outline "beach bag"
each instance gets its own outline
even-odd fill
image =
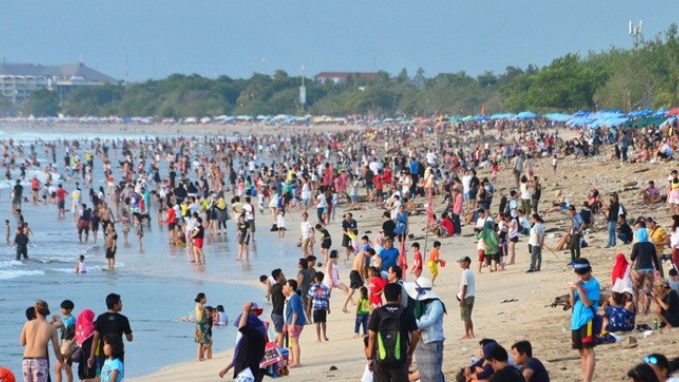
[[[406,361],[407,354],[403,353],[402,341],[406,341],[406,338],[402,338],[400,319],[406,308],[399,307],[392,311],[385,307],[376,310],[379,317],[379,323],[377,337],[377,351],[376,362],[385,367],[393,367],[402,364]]]

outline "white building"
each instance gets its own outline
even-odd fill
[[[27,99],[33,91],[45,89],[62,93],[66,92],[73,88],[83,86],[101,86],[107,83],[117,83],[115,79],[85,66],[81,63],[56,66],[44,66],[35,64],[0,63],[0,97],[10,98],[14,103]]]

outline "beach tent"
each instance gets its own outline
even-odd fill
[[[538,118],[538,115],[532,112],[528,111],[525,111],[518,113],[515,118],[518,120],[521,120],[534,119]]]
[[[665,116],[669,110],[670,109],[664,108],[660,108],[662,109],[658,109],[653,115],[653,117],[658,118],[660,118],[665,117]]]
[[[632,111],[626,115],[630,118],[637,118],[646,117],[652,114],[653,114],[653,110],[649,108],[644,109]]]

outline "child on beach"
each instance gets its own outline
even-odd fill
[[[214,324],[213,317],[215,310],[210,306],[205,306],[205,314],[207,318],[205,326],[206,326],[207,333],[210,339],[212,338],[212,328]],[[204,359],[212,359],[212,342],[204,345],[203,351]]]
[[[414,259],[413,268],[410,273],[413,274],[416,279],[420,277],[423,269],[423,260],[422,255],[420,251],[420,246],[418,242],[415,242],[410,246],[414,253]]]
[[[104,345],[103,349],[104,353],[107,358],[101,370],[101,382],[122,382],[124,378],[124,366],[121,360],[124,356],[124,345],[121,337],[116,334],[108,334],[103,338]]]
[[[175,229],[175,238],[176,238],[175,242],[175,246],[180,247],[186,247],[186,238],[184,234],[183,233],[183,229],[181,225],[177,225]]]
[[[283,238],[285,237],[286,225],[285,210],[282,208],[278,208],[277,217],[278,238]]]
[[[360,337],[359,329],[363,328],[363,337],[367,337],[367,326],[370,313],[370,300],[368,296],[368,289],[364,286],[359,289],[360,295],[357,306],[356,317],[354,332],[354,338]]]
[[[382,295],[385,284],[386,286],[386,281],[381,276],[381,270],[374,266],[370,266],[368,271],[369,281],[368,287],[370,294],[370,303],[371,311],[378,307],[382,306],[383,302]]]
[[[52,325],[61,330],[60,339],[59,338],[60,349],[63,359],[63,363],[57,363],[55,367],[56,381],[61,382],[61,371],[64,370],[66,374],[67,381],[72,382],[73,380],[73,375],[71,367],[71,362],[69,358],[71,351],[75,344],[75,332],[76,318],[71,313],[74,307],[74,303],[69,300],[64,300],[60,305],[63,318],[56,315],[52,318]]]
[[[245,221],[245,215],[244,213],[239,216],[238,226],[237,224],[238,231],[237,236],[239,245],[238,248],[238,252],[236,261],[240,262],[243,258],[247,260],[249,259],[249,251],[248,247],[250,238],[250,228],[249,224]]]
[[[353,247],[354,253],[354,254],[358,254],[359,250],[358,229],[351,229],[350,231],[349,229],[348,237],[350,238],[352,247]]]
[[[214,325],[218,325],[220,326],[224,325],[228,325],[228,317],[225,312],[224,309],[223,305],[217,305],[215,311],[215,319],[213,320],[214,324]]]
[[[275,285],[275,280],[270,276],[265,275],[261,275],[259,279],[261,283],[265,285],[266,291],[265,297],[265,301],[269,304],[271,303],[271,288],[274,283]]]
[[[85,256],[80,254],[78,262],[76,264],[75,268],[75,272],[78,274],[83,274],[87,272],[87,270],[85,262]]]
[[[428,266],[430,270],[432,277],[432,285],[434,285],[435,280],[438,275],[438,265],[440,261],[440,252],[439,248],[441,247],[441,243],[439,241],[435,241],[433,245],[434,247],[430,253],[429,257]]]
[[[327,327],[327,316],[330,312],[330,306],[329,302],[330,294],[330,288],[322,283],[325,276],[323,272],[316,272],[314,276],[314,284],[309,288],[308,297],[311,303],[307,307],[307,314],[311,313],[316,328],[317,342],[320,343],[322,337],[325,341],[329,340],[326,333]]]

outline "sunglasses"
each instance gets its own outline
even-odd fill
[[[659,361],[656,357],[652,356],[648,356],[643,358],[644,363],[650,364],[657,365]]]

